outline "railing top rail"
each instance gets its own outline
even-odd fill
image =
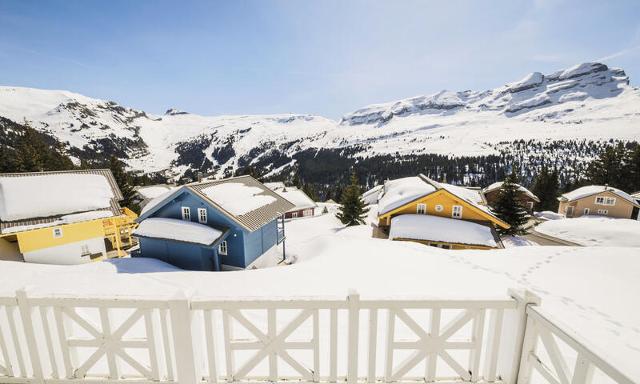
[[[428,308],[451,309],[487,308],[492,309],[515,309],[518,303],[513,298],[481,300],[457,299],[386,298],[384,299],[360,299],[358,307],[362,309],[389,309],[394,308],[413,309]],[[291,299],[216,299],[212,300],[199,298],[191,301],[191,308],[196,309],[252,309],[275,308],[292,309],[307,308],[330,309],[347,309],[349,304],[346,296],[345,299],[315,299],[311,298]]]
[[[17,305],[17,300],[15,296],[0,296],[0,305]]]
[[[583,341],[581,337],[574,332],[570,331],[571,327],[565,325],[561,322],[555,319],[551,320],[540,312],[537,308],[529,306],[527,309],[527,314],[537,321],[541,323],[547,328],[551,329],[553,334],[557,335],[560,339],[573,348],[594,364],[597,368],[612,378],[612,379],[621,384],[636,384],[636,383],[606,360],[602,356],[597,349],[592,346],[587,342]]]
[[[98,307],[121,308],[141,308],[145,309],[150,308],[168,308],[169,304],[169,300],[165,299],[152,299],[140,298],[118,297],[106,298],[102,297],[94,298],[62,297],[50,296],[52,297],[41,296],[35,297],[29,296],[28,300],[32,305],[50,306],[63,305],[81,307]]]

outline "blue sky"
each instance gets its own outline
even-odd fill
[[[334,118],[363,106],[437,91],[493,88],[537,70],[545,73],[586,61],[601,60],[610,65],[624,68],[634,84],[640,83],[640,1],[577,1],[549,0],[527,1],[350,1],[344,0],[302,1],[92,1],[54,1],[0,0],[0,84],[69,90],[160,114],[171,106],[199,114],[312,113]]]

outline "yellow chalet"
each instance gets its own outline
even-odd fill
[[[77,264],[112,256],[123,256],[125,247],[132,245],[131,233],[136,225],[134,221],[138,216],[127,208],[121,209],[118,203],[122,199],[122,195],[110,170],[106,169],[0,174],[0,253],[1,259],[23,260],[27,262],[54,264]]]
[[[495,228],[510,228],[508,224],[496,217],[489,209],[480,191],[435,181],[423,175],[387,181],[384,185],[378,204],[378,227],[388,234],[391,240],[412,241],[447,249],[490,249],[503,247]]]

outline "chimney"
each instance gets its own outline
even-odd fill
[[[202,182],[203,177],[203,173],[199,171],[197,173],[197,180],[198,182]]]

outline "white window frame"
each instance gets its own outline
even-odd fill
[[[417,204],[416,213],[419,214],[426,214],[426,204],[422,203],[418,203],[420,204]]]
[[[442,212],[444,209],[443,205],[439,204],[435,205],[435,211],[438,212]]]
[[[313,216],[313,210],[311,209],[307,209],[303,211],[303,216]]]
[[[583,211],[583,215],[589,215],[590,213],[590,208],[584,208]]]
[[[599,205],[610,206],[614,206],[616,203],[616,199],[615,197],[605,196],[596,196],[595,199],[595,204]]]
[[[181,209],[181,216],[183,221],[191,221],[190,208],[191,207],[182,206]]]
[[[298,216],[298,212],[296,211],[297,212],[292,212],[291,214],[291,218],[297,218]]]
[[[460,219],[462,218],[463,210],[463,206],[459,205],[453,205],[452,208],[452,218]],[[459,213],[457,214],[456,215],[456,210],[459,209]]]
[[[198,208],[198,219],[199,223],[206,224],[208,221],[207,209],[205,208]]]
[[[598,215],[606,215],[604,216],[608,215],[608,210],[606,209],[598,209],[597,211]]]
[[[52,231],[53,238],[57,239],[58,238],[62,238],[63,236],[63,232],[62,228],[58,227],[59,228],[53,228]]]
[[[219,255],[223,255],[224,256],[228,255],[228,244],[226,240],[220,243],[218,247],[218,251]]]

